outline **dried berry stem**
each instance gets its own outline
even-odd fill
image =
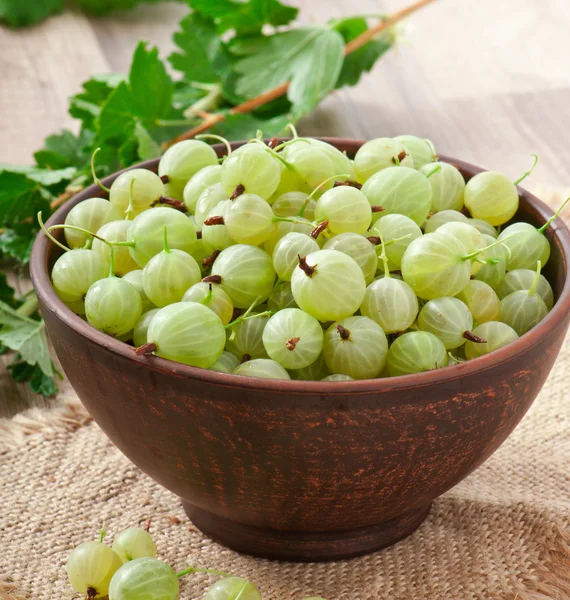
[[[362,184],[356,181],[352,180],[348,180],[343,182],[337,181],[334,182],[333,187],[346,186],[354,187],[355,188],[360,190],[362,188]]]
[[[385,210],[382,206],[376,205],[372,205],[374,206],[371,206],[372,213],[376,213],[381,212]]]
[[[156,351],[157,347],[157,345],[153,342],[149,342],[147,343],[142,345],[134,349],[137,356],[147,356],[151,354]]]
[[[168,205],[172,207],[181,212],[185,213],[189,212],[186,206],[182,201],[169,197],[161,196],[155,204],[163,204]]]
[[[317,239],[322,232],[325,231],[329,223],[329,220],[325,220],[319,224],[311,231],[310,235],[313,239]]]
[[[230,196],[229,200],[234,200],[240,196],[245,192],[245,186],[241,184],[238,184],[235,189]]]
[[[298,254],[299,263],[299,267],[304,271],[307,276],[311,277],[315,272],[315,267],[310,266],[306,261],[306,257],[302,257]]]
[[[402,161],[406,158],[407,154],[403,149],[398,155],[392,158],[392,161],[394,164],[399,166],[401,162]]]
[[[341,339],[345,340],[349,340],[350,338],[350,331],[349,331],[341,325],[337,325],[337,331],[338,331],[341,338]]]
[[[463,337],[468,340],[475,343],[487,343],[487,340],[484,339],[476,335],[469,331],[465,331],[463,334]]]
[[[210,275],[206,277],[205,277],[200,281],[208,283],[221,284],[222,282],[222,277],[219,275]]]
[[[225,224],[224,217],[215,215],[206,219],[203,224],[206,226],[223,225]]]
[[[165,184],[169,183],[170,180],[168,175],[163,175],[161,176],[160,177],[161,181]]]
[[[379,34],[420,9],[434,2],[436,0],[418,0],[417,2],[393,14],[376,25],[368,29],[359,36],[345,45],[344,54],[346,56],[354,52],[369,42]],[[232,108],[229,112],[230,115],[248,113],[286,94],[289,87],[289,81]],[[225,119],[225,115],[221,113],[215,113],[206,118],[202,123],[190,130],[178,136],[166,144],[168,148],[179,141],[190,139],[214,126]]]
[[[298,337],[294,337],[288,340],[287,340],[285,345],[288,351],[293,351],[300,340],[300,338]]]
[[[205,267],[211,267],[220,253],[221,251],[219,250],[215,250],[211,255],[203,259],[202,260],[202,266]],[[218,276],[214,275],[209,277],[220,277],[220,281],[222,277]],[[211,281],[208,282],[211,283],[215,283],[217,282]],[[201,281],[205,281],[206,277]]]

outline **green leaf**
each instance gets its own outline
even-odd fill
[[[100,113],[101,107],[111,94],[121,82],[126,80],[125,76],[114,74],[109,74],[105,75],[96,75],[83,84],[84,91],[71,98],[69,112],[72,117],[79,119],[83,122],[84,127],[91,129],[94,127],[94,122]]]
[[[47,187],[59,184],[63,181],[70,181],[76,173],[76,169],[72,167],[56,170],[38,168],[21,165],[12,165],[4,163],[0,163],[0,173],[7,172],[22,174],[32,181]]]
[[[138,150],[138,144],[136,138],[130,138],[120,146],[118,150],[118,154],[122,168],[124,168],[135,163],[139,161]]]
[[[345,57],[341,72],[336,83],[336,89],[340,88],[346,85],[353,86],[358,83],[363,73],[371,70],[375,63],[384,53],[390,49],[393,44],[393,37],[389,34],[385,34],[372,40],[354,52]],[[366,31],[368,27],[365,19],[356,17],[341,20],[334,28],[342,35],[345,43],[348,43]]]
[[[341,36],[337,32],[329,30],[317,38],[314,43],[310,54],[305,54],[302,60],[297,61],[297,71],[296,76],[292,78],[287,95],[293,106],[295,116],[298,118],[311,112],[328,94],[334,88],[342,68],[343,60],[344,43]]]
[[[283,133],[287,125],[291,120],[290,115],[282,115],[269,119],[261,119],[257,118],[251,114],[236,114],[234,115],[228,115],[225,120],[219,123],[212,129],[212,133],[225,137],[231,141],[235,141],[254,138],[259,129],[263,132],[264,137],[271,137]]]
[[[6,228],[0,235],[0,253],[12,257],[22,264],[26,264],[29,262],[31,251],[35,236],[38,230],[33,224],[26,224],[22,225],[15,225],[14,228]]]
[[[134,134],[137,142],[138,148],[137,147],[138,157],[142,160],[146,160],[160,156],[161,152],[160,146],[156,143],[149,133],[141,123],[138,120],[135,125]]]
[[[46,375],[38,365],[31,365],[21,360],[21,356],[17,355],[15,361],[11,363],[8,367],[14,380],[18,382],[28,382],[30,387],[34,393],[48,397],[56,394],[58,390],[53,375]]]
[[[9,305],[13,307],[17,304],[15,300],[15,290],[8,284],[6,274],[0,272],[0,301]]]
[[[53,375],[53,367],[48,348],[44,322],[31,319],[23,316],[4,302],[0,302],[0,343],[19,353],[24,361],[33,365],[37,364],[44,373],[49,376]]]
[[[0,0],[0,20],[5,22],[12,27],[20,27],[29,25],[40,22],[52,14],[60,13],[63,9],[63,0]]]
[[[299,115],[307,113],[334,87],[342,66],[344,46],[342,36],[337,32],[324,27],[312,27],[292,30],[263,38],[249,44],[247,51],[254,53],[238,61],[234,69],[242,76],[237,85],[237,92],[252,98],[290,80],[288,96],[293,105],[294,114]],[[240,47],[239,52],[246,50]]]
[[[275,26],[286,25],[297,17],[298,9],[281,3],[277,0],[250,0],[246,2],[236,2],[229,0],[189,0],[190,7],[203,17],[211,19],[216,23],[217,29],[221,33],[230,29],[234,29],[239,33],[260,31],[264,24],[269,24]]]
[[[158,48],[153,48],[147,51],[145,42],[140,42],[135,51],[129,77],[131,97],[131,104],[133,113],[143,118],[155,119],[164,117],[170,113],[172,107],[173,83],[158,55]]]
[[[40,190],[39,184],[28,178],[25,174],[6,171],[0,172],[0,224],[10,226],[23,220],[32,215],[34,215],[40,210],[49,210],[49,204],[44,198]]]
[[[115,10],[128,10],[143,2],[155,4],[163,0],[75,0],[76,3],[85,11],[91,14],[98,15],[103,15]]]
[[[104,141],[115,138],[123,139],[127,136],[133,125],[134,117],[130,91],[126,82],[121,82],[111,94],[102,107],[97,122],[97,131],[99,140]]]
[[[45,141],[44,148],[35,153],[34,157],[38,166],[43,168],[60,169],[72,166],[78,169],[83,168],[86,162],[89,162],[90,156],[88,148],[93,142],[93,133],[85,129],[77,136],[67,130],[63,130],[60,134],[55,134],[48,137]]]
[[[197,88],[188,84],[184,81],[175,82],[175,88],[173,94],[173,105],[178,109],[183,111],[194,104],[209,93],[206,90]]]
[[[195,13],[189,15],[180,22],[181,31],[176,32],[173,36],[174,41],[181,51],[171,54],[168,59],[173,68],[183,73],[187,81],[203,83],[218,83],[223,72],[228,68],[228,58],[226,49],[212,22]]]

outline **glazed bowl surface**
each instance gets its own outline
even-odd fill
[[[570,233],[560,218],[547,231],[553,252],[544,272],[554,288],[556,303],[550,314],[532,330],[507,347],[465,363],[430,372],[394,378],[340,382],[315,382],[244,378],[187,366],[160,358],[136,356],[132,347],[100,332],[70,311],[55,294],[48,274],[61,251],[40,233],[32,251],[31,274],[49,334],[67,377],[90,414],[119,449],[145,473],[180,497],[190,519],[211,538],[236,550],[265,557],[293,560],[332,560],[367,553],[392,543],[411,533],[427,516],[431,502],[466,477],[497,449],[517,425],[538,394],[555,361],[568,328],[570,316],[570,281],[568,275]],[[553,212],[534,196],[519,187],[521,203],[516,218],[541,226]],[[89,197],[105,195],[98,187],[91,185],[61,207],[50,219],[47,225],[61,224],[72,207]],[[364,142],[322,137],[352,156]],[[457,159],[441,158],[458,166],[466,179],[483,170]],[[148,169],[157,170],[158,159],[141,164]],[[117,174],[103,180],[108,187]],[[221,156],[224,147],[214,147]]]

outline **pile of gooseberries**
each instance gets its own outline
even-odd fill
[[[149,532],[150,520],[144,528],[132,527],[123,531],[116,536],[111,547],[103,542],[106,532],[102,529],[98,540],[88,541],[77,546],[69,555],[66,568],[69,581],[73,588],[90,600],[107,596],[111,600],[179,600],[179,581],[182,577],[196,573],[206,573],[220,576],[220,579],[208,588],[204,600],[262,600],[262,596],[254,584],[245,578],[233,576],[216,570],[194,567],[187,567],[177,573],[172,567],[165,562],[156,558],[156,546]],[[318,597],[304,598],[304,600],[325,600]]]
[[[556,215],[540,228],[513,220],[519,207],[518,185],[533,169],[514,182],[496,171],[481,172],[466,181],[457,166],[439,161],[431,142],[410,135],[366,141],[352,159],[332,145],[317,139],[299,137],[293,129],[293,139],[263,141],[260,136],[234,150],[226,143],[227,152],[221,159],[205,140],[187,140],[170,147],[159,161],[158,173],[139,168],[120,173],[108,190],[108,199],[93,197],[73,206],[63,224],[50,227],[47,235],[65,251],[52,267],[52,283],[57,294],[69,308],[99,330],[136,347],[133,351],[149,360],[157,356],[196,367],[240,376],[282,379],[340,381],[404,375],[437,369],[485,355],[519,338],[540,322],[554,305],[553,289],[541,272],[551,253],[545,232]],[[52,235],[63,227],[67,246]]]

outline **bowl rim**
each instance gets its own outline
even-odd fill
[[[558,299],[553,308],[542,321],[531,330],[507,346],[463,363],[421,373],[384,378],[333,382],[255,378],[218,372],[191,366],[155,356],[137,356],[131,346],[97,330],[69,309],[56,294],[52,286],[47,263],[48,249],[52,243],[41,230],[33,245],[30,262],[31,278],[43,310],[47,310],[77,334],[100,346],[106,352],[115,354],[155,371],[190,380],[196,380],[221,387],[274,392],[291,395],[351,396],[364,394],[402,391],[422,386],[442,384],[464,377],[484,372],[530,351],[538,341],[563,325],[570,310],[570,276],[568,265],[570,258],[570,231],[562,219],[556,219],[549,228],[552,240],[559,247],[566,277]],[[95,183],[78,193],[56,210],[47,222],[47,226],[63,222],[70,209],[78,203],[90,197],[104,197],[103,191]],[[539,218],[545,221],[555,213],[547,205],[525,189],[517,186],[520,196],[525,198]],[[354,152],[366,142],[362,140],[328,137],[319,137],[319,139]],[[109,187],[116,177],[123,172],[136,168],[156,169],[159,158],[142,162],[103,178],[103,184]],[[467,162],[440,154],[439,159],[476,174],[485,170]],[[213,146],[219,156],[226,150],[222,144],[217,144]],[[231,142],[232,150],[242,145],[247,141]],[[416,399],[421,401],[421,394]]]

